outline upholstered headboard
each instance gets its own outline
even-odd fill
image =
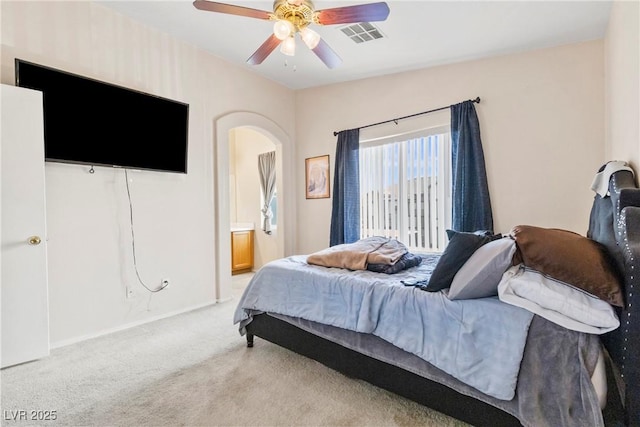
[[[640,190],[635,184],[633,174],[625,169],[612,174],[609,183],[610,196],[602,197],[596,194],[591,212],[589,230],[587,236],[605,245],[616,261],[624,277],[624,285],[625,307],[617,311],[622,325],[618,329],[602,336],[602,340],[620,376],[621,394],[625,407],[627,426],[640,426]]]

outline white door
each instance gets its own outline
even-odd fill
[[[0,301],[1,311],[1,339],[0,356],[1,368],[47,356],[49,352],[48,300],[46,251],[44,164],[44,136],[42,92],[2,84],[0,103],[1,126],[0,152],[1,160],[1,263]]]

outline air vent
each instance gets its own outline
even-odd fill
[[[381,31],[376,27],[372,24],[368,22],[359,23],[339,28],[341,31],[356,43],[361,43],[379,39],[384,37]]]

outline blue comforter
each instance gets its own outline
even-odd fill
[[[502,400],[513,399],[528,331],[533,315],[526,310],[503,303],[497,297],[472,300],[450,301],[443,292],[430,293],[402,285],[401,281],[427,280],[435,262],[428,259],[419,266],[391,276],[379,273],[313,266],[306,263],[306,256],[293,256],[271,262],[260,269],[254,276],[240,300],[234,316],[242,334],[255,313],[269,312],[300,318],[363,333],[373,334],[408,352],[416,355],[463,382],[486,394]]]

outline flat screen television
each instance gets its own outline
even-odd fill
[[[180,173],[187,173],[188,141],[188,121],[189,105],[184,103],[156,96],[22,60],[15,59],[16,86],[43,91],[45,161],[118,167]]]

